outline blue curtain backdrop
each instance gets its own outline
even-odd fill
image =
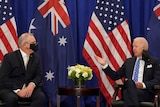
[[[67,9],[68,9],[69,15],[71,20],[71,24],[73,32],[73,36],[75,44],[76,56],[76,61],[77,63],[86,64],[86,61],[83,59],[82,54],[82,49],[83,45],[86,35],[88,28],[90,18],[92,13],[95,6],[96,0],[65,0]],[[153,7],[155,6],[156,0],[122,0],[125,6],[126,15],[129,21],[129,24],[131,32],[131,36],[132,40],[137,36],[142,36],[146,37],[146,32],[148,23],[151,16]],[[29,25],[31,20],[34,15],[35,10],[38,4],[38,0],[11,0],[13,8],[13,11],[16,19],[17,25],[18,34],[20,35],[25,32],[28,32]],[[87,82],[87,86],[98,86],[97,78],[94,76],[92,80]],[[91,99],[87,99],[86,97],[85,101],[86,105],[85,107],[93,107],[90,102]],[[105,100],[102,95],[101,102],[101,107],[105,107]]]
[[[89,21],[95,5],[96,1],[97,0],[65,0],[66,4],[71,20],[71,21],[73,32],[76,48],[77,62],[85,62],[82,56],[81,51],[88,27]],[[125,6],[126,15],[129,21],[130,29],[131,31],[131,35],[132,39],[137,36],[146,36],[146,28],[149,22],[150,17],[152,12],[152,10],[157,0],[122,0]],[[36,8],[38,4],[38,0],[11,0],[13,7],[13,11],[16,18],[16,20],[18,28],[18,33],[19,35],[23,33],[28,31],[29,24],[34,14]]]
[[[88,27],[89,21],[95,5],[96,1],[97,0],[65,0],[68,11],[70,16],[73,32],[76,48],[76,54],[77,62],[83,63],[85,62],[82,56],[81,52],[86,34]],[[125,6],[126,15],[129,21],[130,28],[131,32],[131,37],[132,39],[136,37],[137,36],[141,36],[139,35],[146,37],[146,29],[149,22],[150,17],[152,13],[152,10],[157,0],[122,0]],[[11,0],[13,7],[13,11],[16,18],[17,25],[18,29],[18,33],[19,35],[23,33],[28,31],[29,24],[31,20],[34,15],[35,10],[38,4],[38,0]]]

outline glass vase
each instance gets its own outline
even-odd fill
[[[75,81],[74,86],[76,88],[84,88],[85,86],[85,80],[81,80],[75,79],[74,83]]]

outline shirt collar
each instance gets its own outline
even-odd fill
[[[28,56],[27,55],[24,51],[20,49],[20,51],[22,55],[22,57]]]
[[[142,59],[142,57],[137,57],[137,59]]]

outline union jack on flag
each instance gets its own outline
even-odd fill
[[[52,21],[51,26],[51,30],[54,36],[58,33],[58,21],[60,21],[60,22],[64,28],[70,24],[70,21],[68,13],[66,10],[66,8],[65,4],[63,0],[45,0],[38,8],[38,9],[44,18],[45,18],[49,15],[47,14],[51,14],[51,23]]]
[[[153,8],[155,9],[153,9],[155,14],[158,18],[160,21],[160,3]]]

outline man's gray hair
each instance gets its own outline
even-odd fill
[[[140,40],[143,46],[144,50],[146,50],[147,51],[149,47],[148,42],[144,37],[137,37],[133,40]]]
[[[35,36],[31,33],[24,33],[19,37],[18,42],[19,47],[22,47],[25,42],[29,42],[29,41],[28,37],[31,36]]]

